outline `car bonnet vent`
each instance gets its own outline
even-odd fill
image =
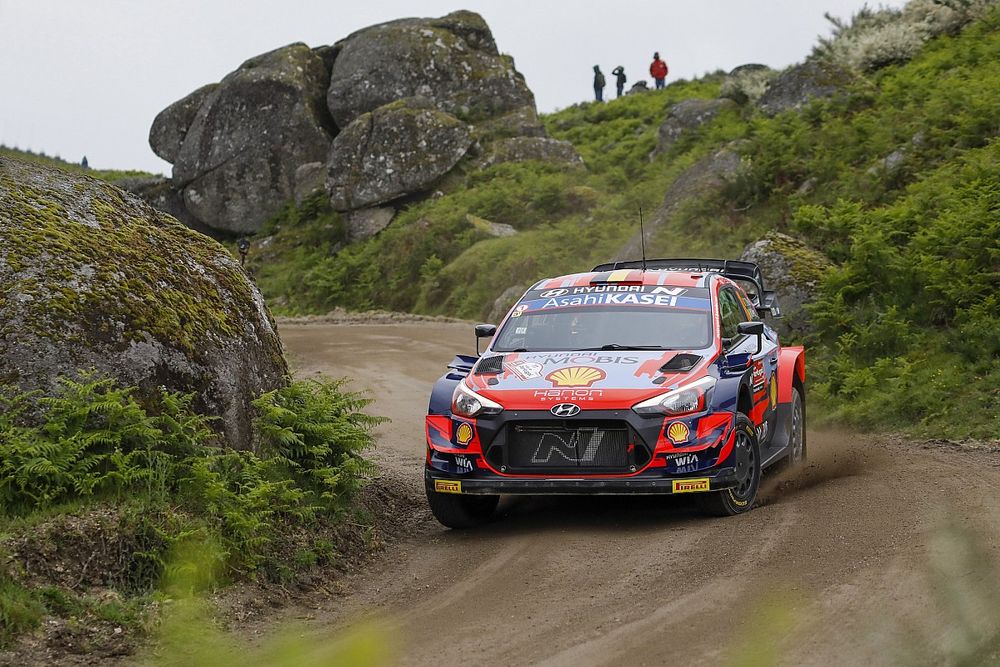
[[[703,358],[695,354],[682,353],[674,356],[666,363],[659,368],[660,372],[669,373],[685,373],[690,371]]]
[[[492,356],[482,358],[477,364],[473,372],[476,375],[496,375],[502,373],[503,369],[504,355],[490,355]]]

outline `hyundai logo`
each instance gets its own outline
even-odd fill
[[[556,289],[552,289],[544,291],[539,295],[544,298],[548,298],[557,297],[565,295],[569,293],[569,289],[561,288]]]
[[[570,403],[564,403],[553,406],[550,410],[551,414],[557,417],[564,418],[572,417],[580,413],[581,409],[578,405]]]

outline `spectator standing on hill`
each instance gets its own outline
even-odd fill
[[[620,64],[611,72],[616,78],[616,83],[617,97],[622,97],[624,86],[627,80],[624,69]]]
[[[88,160],[86,156],[83,156],[83,157],[80,164],[83,169],[89,169],[89,164]]]
[[[668,67],[665,61],[661,60],[660,55],[657,51],[653,56],[653,61],[650,66],[650,74],[653,78],[655,82],[655,89],[663,89],[665,85],[665,79],[668,74]]]
[[[605,78],[598,65],[593,66],[594,74],[594,87],[595,97],[597,102],[603,102],[603,90],[606,84]]]

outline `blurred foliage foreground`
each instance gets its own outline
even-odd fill
[[[372,429],[383,420],[362,412],[369,399],[342,389],[341,382],[297,381],[254,400],[256,441],[249,450],[223,447],[208,418],[192,410],[192,396],[167,393],[141,403],[133,391],[89,372],[74,378],[64,378],[53,396],[0,391],[0,651],[13,646],[18,636],[30,630],[59,628],[78,652],[107,649],[113,656],[116,644],[137,645],[179,588],[174,582],[185,577],[187,548],[198,544],[197,580],[187,580],[187,588],[208,591],[237,581],[293,582],[301,571],[332,566],[350,545],[342,543],[344,523],[364,524],[352,499],[375,469],[360,453],[372,444]]]

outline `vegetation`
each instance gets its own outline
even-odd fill
[[[85,174],[105,181],[112,182],[134,178],[151,178],[157,175],[137,170],[102,170],[86,168],[79,163],[69,162],[57,156],[49,156],[44,153],[36,153],[31,151],[8,147],[0,144],[0,157],[9,157],[50,167],[58,168],[69,172]]]
[[[525,287],[543,276],[582,270],[614,256],[635,230],[638,207],[653,215],[672,182],[689,168],[725,146],[742,154],[743,168],[728,188],[674,207],[655,233],[649,251],[658,255],[738,256],[744,245],[774,230],[806,239],[835,263],[812,306],[815,332],[804,341],[810,348],[812,402],[829,420],[950,437],[992,437],[1000,424],[1000,374],[997,333],[999,148],[996,138],[1000,99],[991,93],[1000,81],[1000,15],[992,2],[915,2],[900,10],[864,10],[850,23],[840,22],[813,55],[857,73],[843,93],[771,119],[747,104],[686,135],[663,154],[650,158],[658,127],[671,105],[684,99],[716,97],[725,78],[717,74],[603,104],[579,104],[544,118],[551,136],[573,142],[589,167],[583,174],[540,163],[503,164],[450,176],[440,196],[405,206],[387,230],[370,240],[341,248],[342,236],[324,245],[313,241],[342,223],[319,199],[275,217],[270,250],[251,257],[264,294],[279,296],[278,309],[290,313],[320,312],[338,306],[356,309],[381,308],[473,318],[486,318],[498,296],[509,286]],[[474,224],[477,218],[510,224],[520,232],[511,238],[491,238]],[[915,47],[896,57],[885,57],[901,30],[919,36]],[[759,93],[770,74],[758,71],[751,87]]]
[[[17,555],[0,558],[0,646],[38,623],[43,615],[109,617],[128,626],[141,625],[152,595],[168,569],[172,551],[182,544],[217,545],[199,588],[247,578],[288,579],[299,569],[332,561],[336,553],[328,533],[352,507],[350,501],[374,468],[360,453],[372,444],[371,429],[382,420],[361,412],[369,401],[358,394],[343,391],[339,382],[296,382],[255,399],[255,429],[260,435],[252,450],[240,451],[220,447],[208,419],[192,410],[192,397],[164,392],[151,404],[140,404],[132,389],[118,387],[109,379],[83,372],[78,379],[65,379],[52,396],[0,391],[0,546]],[[63,572],[72,570],[76,585],[61,583],[58,574],[40,577],[32,555],[43,552],[59,561]],[[86,582],[113,590],[111,602],[88,595]],[[114,544],[77,544],[73,541],[99,539],[102,532],[114,535]],[[81,559],[97,559],[90,576]]]

